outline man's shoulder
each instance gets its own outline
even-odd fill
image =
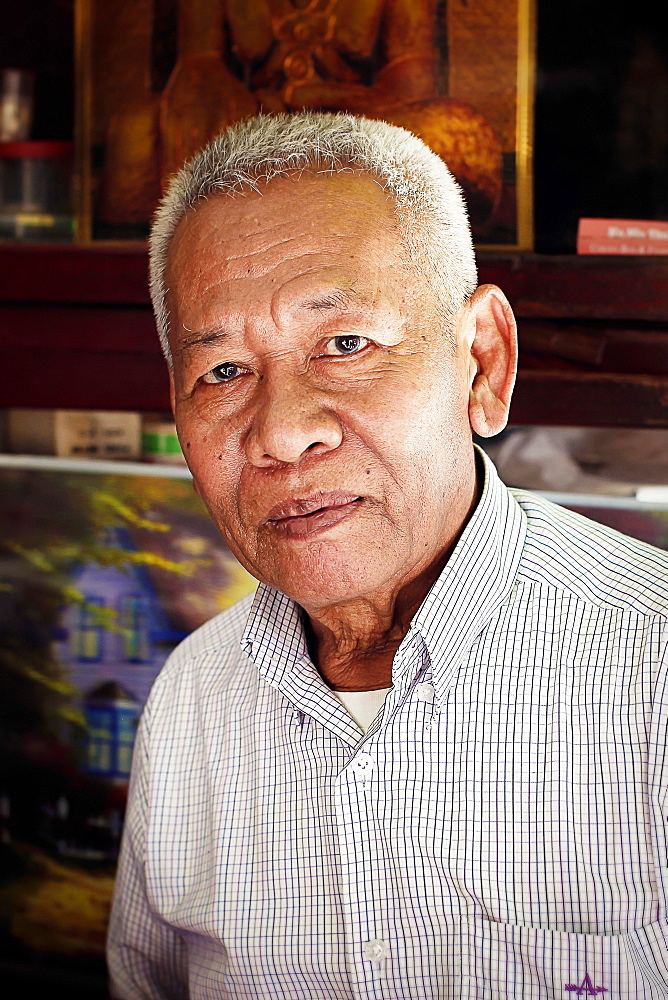
[[[157,698],[174,696],[176,690],[183,687],[191,691],[228,683],[239,670],[247,667],[249,662],[241,647],[241,640],[255,594],[250,594],[196,629],[173,650],[159,674],[151,694],[151,701],[155,702]]]
[[[233,605],[198,627],[179,644],[170,658],[177,657],[181,660],[189,660],[216,651],[220,651],[231,648],[238,649],[255,595],[251,593]]]
[[[574,596],[593,603],[630,610],[645,615],[668,615],[668,552],[527,491],[512,489],[512,494],[527,517],[527,534],[520,575],[573,592]]]

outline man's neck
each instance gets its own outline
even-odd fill
[[[375,690],[392,686],[392,662],[416,612],[445,565],[450,550],[396,594],[389,594],[384,598],[354,600],[308,613],[306,629],[311,656],[319,671],[329,686],[336,690],[349,691]]]

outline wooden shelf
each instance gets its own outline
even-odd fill
[[[496,283],[505,291],[517,315],[520,334],[520,369],[511,415],[512,423],[668,427],[668,257],[586,257],[484,252],[479,254],[480,281]],[[169,406],[166,368],[159,349],[148,294],[146,247],[142,244],[42,245],[0,243],[0,395],[3,405],[167,411]]]

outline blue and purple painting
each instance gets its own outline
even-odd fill
[[[53,977],[78,975],[82,995],[102,995],[105,976],[104,941],[122,828],[134,738],[140,713],[157,673],[176,644],[199,625],[255,588],[256,584],[228,551],[187,479],[2,468],[0,472],[0,956],[0,971],[25,968]]]

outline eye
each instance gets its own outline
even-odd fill
[[[328,356],[342,356],[357,354],[369,344],[369,340],[363,336],[350,334],[335,336],[327,342],[323,353]]]
[[[208,384],[214,384],[230,382],[246,371],[246,369],[232,362],[225,362],[216,366],[204,375],[201,380]]]

